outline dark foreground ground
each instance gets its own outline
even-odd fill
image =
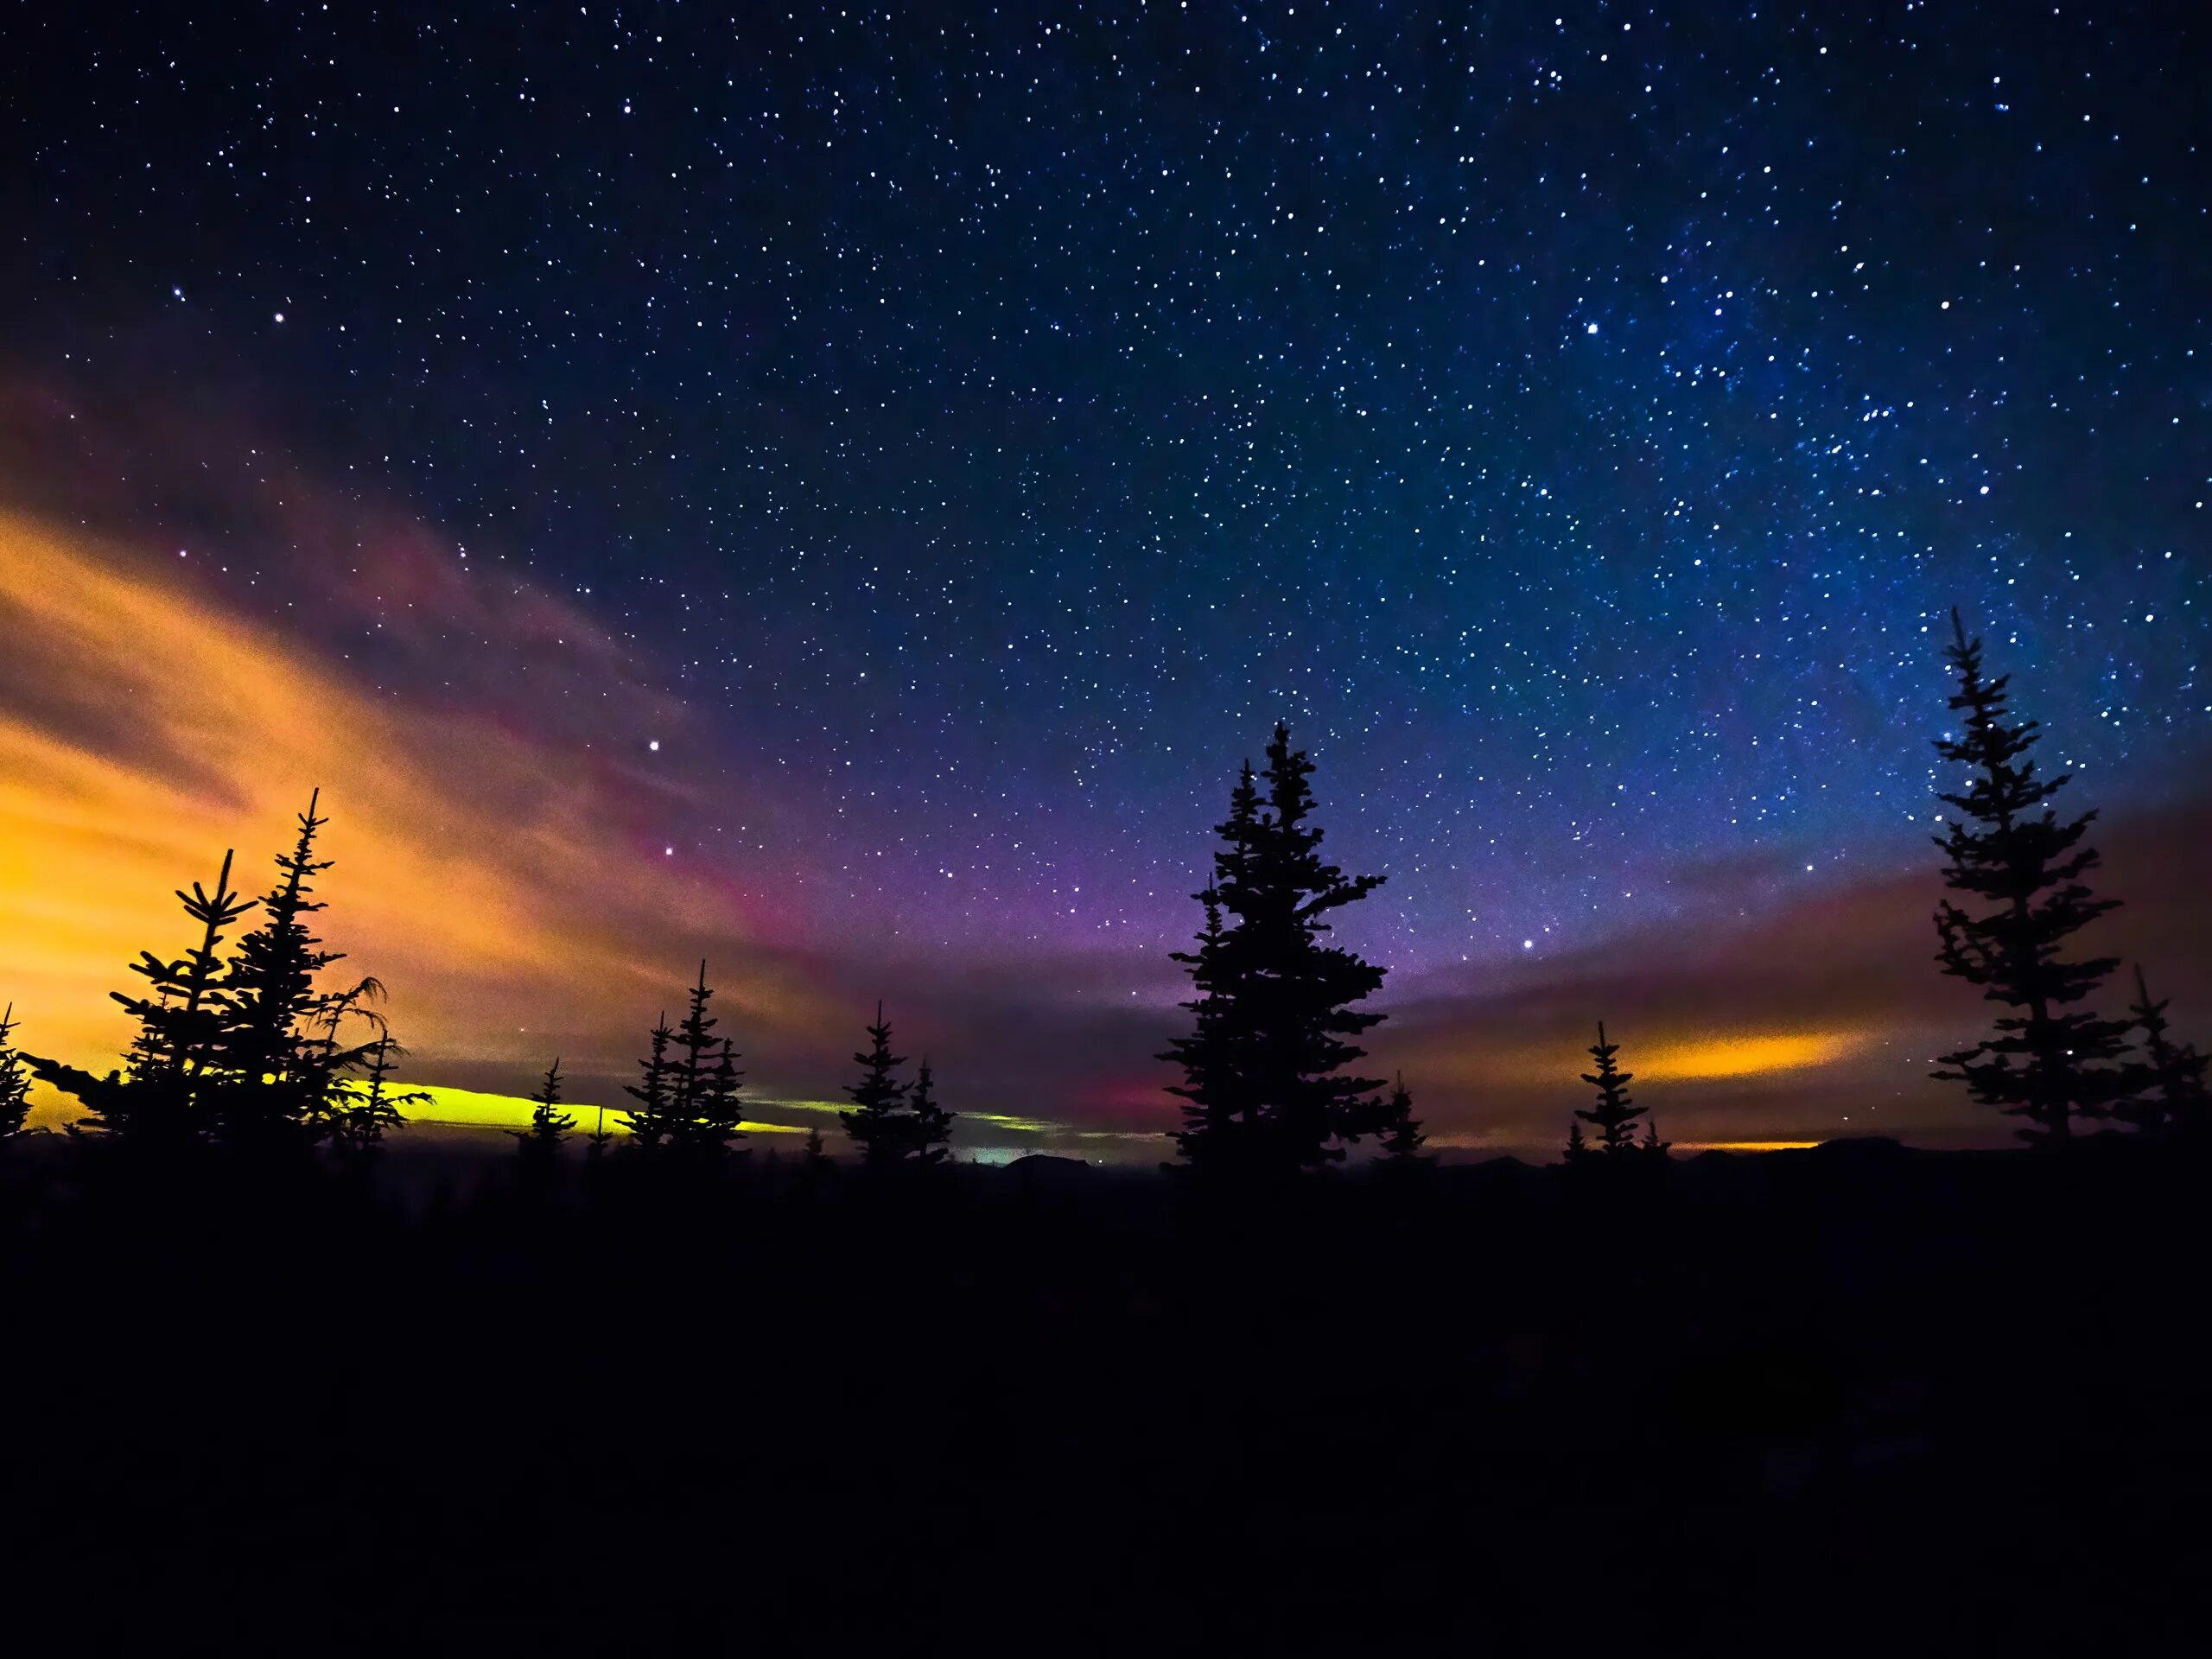
[[[1266,1201],[1226,1201],[1159,1179],[1043,1166],[890,1184],[760,1167],[686,1191],[614,1168],[539,1197],[509,1186],[509,1164],[451,1155],[384,1172],[381,1197],[338,1178],[91,1168],[55,1145],[16,1156],[0,1177],[0,1630],[42,1637],[12,1651],[729,1649],[1351,1651],[2174,1652],[2202,1650],[2208,1492],[2204,1168],[2094,1145],[2064,1158],[1919,1154],[1862,1142],[1756,1158],[1708,1156],[1611,1181],[1494,1163],[1402,1185],[1346,1177]]]

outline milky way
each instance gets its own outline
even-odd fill
[[[702,861],[802,894],[810,938],[996,954],[1040,945],[1162,952],[1182,933],[1228,772],[1282,717],[1315,753],[1333,849],[1390,880],[1356,934],[1401,973],[1540,959],[1699,914],[1715,867],[1733,871],[1729,903],[1798,901],[1925,861],[1949,606],[1981,628],[2097,801],[2157,805],[2212,737],[2203,653],[2211,194],[2204,22],[2186,7],[1300,4],[789,10],[586,6],[412,24],[352,6],[219,22],[167,12],[124,29],[55,10],[11,23],[14,180],[0,283],[14,369],[76,393],[251,410],[260,448],[215,463],[255,477],[269,447],[348,499],[397,503],[438,529],[437,556],[474,581],[524,575],[590,616],[690,711],[688,728],[599,734],[699,791],[639,836],[639,855]],[[280,617],[314,586],[297,550],[235,537],[152,490],[142,521],[216,546],[236,602]],[[420,656],[387,654],[372,614],[330,649],[397,696],[435,693]]]

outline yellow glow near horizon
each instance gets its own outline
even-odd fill
[[[1640,1079],[1681,1081],[1735,1078],[1822,1066],[1853,1053],[1869,1040],[1869,1033],[1847,1032],[1746,1033],[1662,1041],[1636,1053],[1624,1049],[1622,1059]]]
[[[1751,1141],[1687,1141],[1674,1143],[1676,1152],[1719,1151],[1731,1153],[1760,1153],[1809,1149],[1825,1144],[1821,1141],[1801,1140],[1754,1140]]]
[[[537,1104],[528,1098],[435,1084],[402,1084],[394,1085],[405,1091],[428,1093],[432,1099],[407,1109],[407,1122],[428,1127],[518,1128],[527,1126]],[[599,1103],[563,1102],[558,1109],[575,1118],[579,1133],[597,1128]],[[739,1126],[744,1134],[804,1134],[796,1126],[747,1121]],[[627,1109],[609,1103],[605,1109],[607,1127],[611,1133],[627,1134],[623,1116]]]
[[[1062,1128],[1060,1124],[1046,1120],[1023,1116],[992,1113],[972,1112],[959,1115],[966,1121],[990,1125],[997,1128],[1024,1134],[1048,1133]]]

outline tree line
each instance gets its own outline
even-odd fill
[[[130,968],[143,984],[112,995],[136,1027],[122,1063],[102,1076],[17,1048],[13,1004],[0,1014],[0,1140],[23,1133],[33,1078],[73,1097],[85,1112],[67,1130],[153,1154],[205,1144],[259,1158],[328,1152],[361,1160],[429,1096],[394,1082],[403,1051],[380,1007],[385,988],[373,976],[326,983],[340,957],[313,933],[316,883],[333,866],[315,850],[325,819],[314,793],[267,891],[251,899],[233,889],[227,851],[213,885],[176,893],[194,941],[174,959],[145,950]],[[2020,1119],[2022,1137],[2051,1146],[2107,1119],[2162,1142],[2204,1141],[2212,1125],[2204,1054],[2177,1039],[2139,963],[2126,1018],[2101,1016],[2090,1005],[2120,965],[2115,957],[2070,955],[2073,936],[2118,905],[2088,885],[2100,859],[2087,838],[2095,811],[2062,819],[2053,802],[2069,776],[2037,774],[2038,725],[2012,715],[2008,677],[1986,675],[1982,645],[1955,612],[1946,659],[1957,682],[1948,705],[1963,724],[1935,745],[1964,778],[1948,791],[1936,962],[1999,1007],[1989,1033],[1941,1058],[1935,1077],[1963,1084],[1975,1102]],[[1279,722],[1258,770],[1243,764],[1220,823],[1192,948],[1173,954],[1190,979],[1189,1027],[1158,1057],[1178,1067],[1181,1125],[1170,1133],[1180,1166],[1201,1179],[1285,1179],[1332,1165],[1370,1136],[1385,1171],[1408,1174],[1432,1163],[1408,1084],[1357,1075],[1363,1037],[1386,1017],[1363,1007],[1387,972],[1332,939],[1332,918],[1382,886],[1382,875],[1350,876],[1324,855],[1309,760]],[[702,961],[679,1020],[656,1020],[623,1111],[624,1156],[643,1163],[711,1165],[746,1135],[740,1054],[709,1007],[714,994]],[[954,1114],[940,1104],[926,1057],[908,1078],[879,1002],[840,1118],[848,1141],[867,1166],[935,1166],[949,1160]],[[1669,1154],[1600,1020],[1584,1082],[1595,1097],[1570,1117],[1566,1161],[1662,1160]],[[529,1126],[513,1132],[526,1169],[550,1168],[575,1131],[556,1057],[532,1094]],[[615,1144],[602,1109],[584,1149],[595,1160]],[[826,1156],[813,1130],[809,1159]]]

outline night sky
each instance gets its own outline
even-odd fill
[[[970,1116],[969,1146],[1073,1145],[1142,1158],[1174,1116],[1152,1054],[1175,1024],[1173,969],[1230,774],[1281,717],[1313,754],[1332,851],[1389,881],[1344,931],[1391,972],[1377,1056],[1406,1069],[1444,1141],[1543,1147],[1561,1129],[1588,1024],[1605,1016],[1678,1139],[1777,1140],[1855,1131],[2004,1138],[1923,1072],[1982,1015],[1931,966],[1942,635],[1959,605],[2098,806],[2123,916],[2104,926],[2186,995],[2201,983],[2202,763],[2212,747],[2204,502],[2212,497],[2212,22],[2193,6],[1147,4],[1027,7],[613,7],[408,10],[22,8],[9,21],[0,270],[0,621],[34,643],[0,670],[0,969],[98,1037],[103,991],[229,835],[261,859],[312,782],[338,816],[332,931],[392,984],[424,1079],[510,1089],[558,1045],[611,1080],[698,954],[712,955],[772,1120],[833,1094],[876,994]],[[135,908],[118,919],[104,884],[128,867]]]

